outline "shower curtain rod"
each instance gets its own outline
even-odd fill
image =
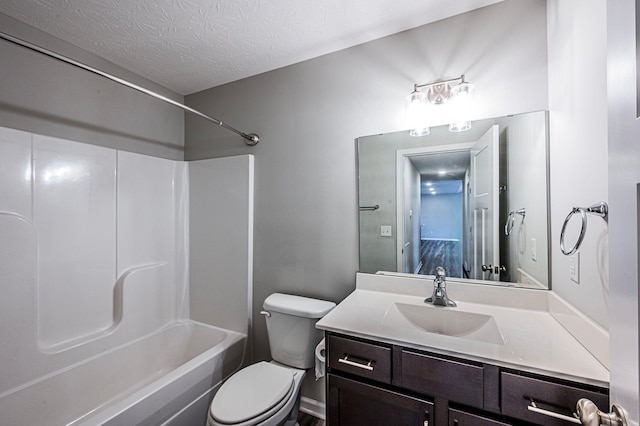
[[[4,33],[0,31],[0,39],[10,42],[31,50],[101,76],[115,82],[177,107],[187,112],[194,114],[215,124],[237,134],[245,139],[245,143],[250,146],[256,145],[260,140],[259,136],[254,133],[244,133],[225,123],[217,119],[169,98],[150,90],[132,83],[126,80],[92,67],[31,43]]]

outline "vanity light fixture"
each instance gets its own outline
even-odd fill
[[[447,80],[440,80],[431,83],[419,84],[415,83],[413,92],[406,97],[406,108],[409,121],[411,126],[410,136],[424,136],[429,134],[430,130],[428,126],[424,125],[424,120],[427,115],[427,109],[428,105],[442,105],[454,100],[460,100],[455,103],[460,104],[463,110],[466,110],[474,88],[472,84],[465,81],[465,76],[463,73],[460,77]],[[449,124],[449,131],[454,132],[462,132],[471,129],[471,121],[460,121]]]

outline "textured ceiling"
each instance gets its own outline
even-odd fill
[[[295,63],[501,1],[495,0],[216,0],[0,0],[0,12],[19,20],[93,53],[181,94],[188,94]]]

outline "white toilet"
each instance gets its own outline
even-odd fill
[[[300,401],[299,392],[302,381],[305,375],[305,370],[314,367],[314,349],[322,338],[322,331],[314,329],[316,322],[334,308],[336,303],[286,294],[274,293],[265,299],[261,314],[265,315],[269,342],[273,362],[259,362],[246,367],[232,375],[220,388],[214,397],[209,410],[208,426],[255,426],[295,425]]]

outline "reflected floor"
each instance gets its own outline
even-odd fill
[[[420,275],[434,275],[437,267],[441,266],[445,269],[447,277],[453,277],[462,278],[462,242],[455,240],[427,239],[421,240],[420,254],[422,265],[419,272]]]

